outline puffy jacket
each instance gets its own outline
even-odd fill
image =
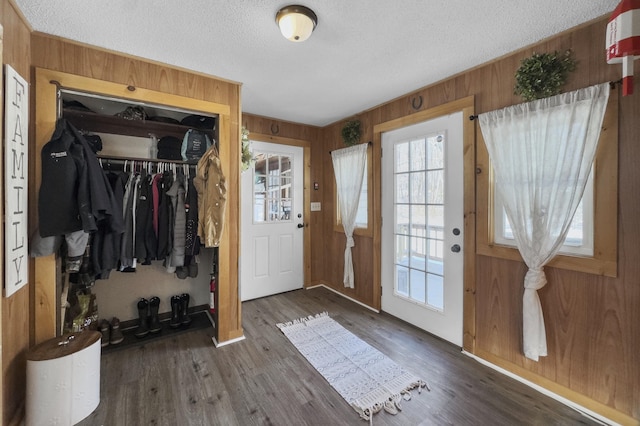
[[[198,194],[198,235],[205,247],[219,247],[223,229],[226,201],[226,181],[222,169],[216,146],[212,145],[205,153],[198,162],[197,169],[197,173],[194,179],[194,185]]]

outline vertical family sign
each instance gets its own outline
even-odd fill
[[[27,187],[28,173],[28,84],[11,66],[5,65],[5,150],[4,154],[5,162],[5,259],[5,297],[8,297],[28,283],[28,225],[27,221],[28,195]]]

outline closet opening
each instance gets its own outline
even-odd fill
[[[122,250],[116,267],[108,270],[94,270],[98,257],[95,252],[99,246],[98,233],[91,233],[85,252],[77,265],[73,265],[64,254],[60,254],[61,276],[56,287],[59,314],[56,319],[58,334],[80,331],[85,328],[94,328],[103,333],[103,351],[119,348],[158,336],[165,336],[195,328],[213,327],[215,340],[215,325],[217,321],[217,301],[213,290],[218,278],[218,247],[205,248],[197,236],[197,191],[193,181],[196,175],[198,159],[211,147],[219,151],[219,116],[198,111],[58,87],[57,93],[56,118],[66,120],[82,134],[95,154],[122,210],[125,229],[120,246]]]

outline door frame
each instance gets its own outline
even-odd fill
[[[299,147],[303,147],[303,213],[304,217],[303,242],[303,288],[307,288],[310,282],[311,274],[311,251],[310,247],[311,241],[310,236],[311,234],[309,225],[310,213],[311,167],[311,145],[310,141],[271,135],[261,133],[251,132],[248,139],[262,142]],[[241,209],[243,204],[242,202],[244,194],[240,193]],[[240,227],[240,238],[241,240],[242,228]],[[242,253],[242,246],[238,252]],[[243,212],[240,211],[240,218]]]
[[[463,349],[474,354],[475,348],[475,242],[476,238],[475,231],[476,224],[475,205],[475,122],[470,119],[463,118],[463,175],[464,195],[463,200],[464,228],[463,255]],[[373,241],[374,245],[374,296],[377,309],[381,309],[381,293],[382,289],[381,274],[381,259],[382,217],[381,207],[382,191],[382,134],[387,132],[446,115],[462,111],[464,117],[475,116],[474,96],[469,96],[464,98],[450,102],[422,111],[378,124],[374,126],[373,145],[374,172],[373,192],[374,222],[379,225],[374,227]]]

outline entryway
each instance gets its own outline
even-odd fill
[[[381,271],[382,289],[381,304],[382,310],[461,347],[463,342],[464,205],[463,140],[463,113],[456,112],[384,132],[382,136],[382,230]]]
[[[252,141],[254,164],[242,174],[241,254],[240,265],[240,292],[242,301],[263,297],[302,288],[304,281],[304,226],[304,148],[298,146]]]

